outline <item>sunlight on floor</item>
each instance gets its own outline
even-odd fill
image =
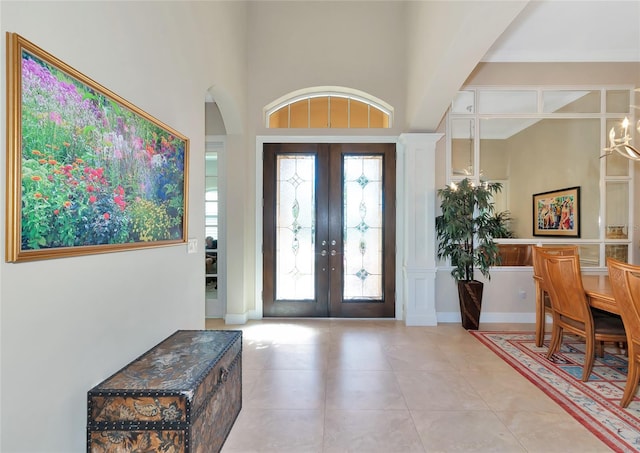
[[[409,327],[395,320],[297,319],[278,319],[251,320],[243,325],[225,325],[223,320],[207,319],[207,329],[230,329],[243,331],[243,408],[223,448],[222,453],[243,452],[327,452],[348,451],[372,453],[443,451],[494,451],[517,452],[550,451],[603,453],[610,451],[602,442],[536,387],[458,324],[445,324],[427,327]],[[534,330],[533,324],[481,325],[482,330]]]

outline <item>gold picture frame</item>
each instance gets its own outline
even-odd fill
[[[19,35],[7,32],[7,147],[6,262],[17,262],[84,255],[181,244],[187,241],[188,177],[189,139]]]

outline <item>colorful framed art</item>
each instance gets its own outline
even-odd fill
[[[187,238],[188,162],[189,139],[17,34],[7,32],[7,166],[6,261],[15,262],[101,253],[185,243]]]
[[[570,187],[568,188],[540,193],[533,195],[533,236],[580,237],[580,187]]]

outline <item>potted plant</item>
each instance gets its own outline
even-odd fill
[[[448,258],[453,268],[451,274],[457,283],[463,328],[477,330],[479,326],[479,320],[482,300],[483,282],[474,279],[474,269],[479,270],[486,279],[490,280],[490,267],[500,263],[499,250],[494,238],[504,235],[505,223],[497,221],[494,212],[493,195],[501,191],[502,183],[484,183],[477,185],[467,178],[457,183],[438,190],[441,203],[442,214],[436,218],[436,233],[438,241],[437,255],[439,259]]]

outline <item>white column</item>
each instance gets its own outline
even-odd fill
[[[435,154],[436,142],[444,135],[436,133],[406,133],[399,136],[399,150],[403,172],[403,196],[398,198],[402,203],[402,222],[404,226],[401,245],[404,253],[403,272],[402,305],[406,326],[432,326],[437,325],[435,302],[436,267],[435,204],[436,193],[435,184]]]

